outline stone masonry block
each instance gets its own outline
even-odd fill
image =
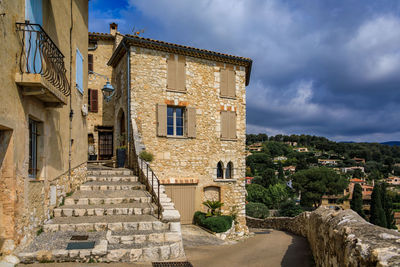
[[[109,223],[108,225],[108,229],[112,231],[122,231],[123,229],[123,224],[121,223]]]
[[[131,249],[130,254],[129,252],[130,260],[131,262],[135,262],[140,261],[142,254],[142,249]]]
[[[152,230],[152,222],[139,222],[138,229],[139,230]]]
[[[170,246],[166,245],[167,246],[161,246],[159,252],[160,250],[160,260],[168,260],[170,257],[171,251]]]
[[[124,230],[137,230],[138,228],[138,223],[136,222],[124,222],[123,225]]]
[[[43,226],[44,232],[57,232],[59,229],[59,224],[46,224]]]
[[[158,261],[160,257],[159,256],[159,248],[157,247],[150,247],[148,248],[143,248],[143,260],[146,261]]]

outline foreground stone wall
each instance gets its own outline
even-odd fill
[[[367,222],[352,210],[342,210],[336,211],[325,207],[321,207],[313,212],[305,212],[294,218],[285,217],[275,218],[268,218],[264,220],[251,218],[247,217],[247,226],[255,228],[270,228],[287,231],[302,236],[307,237],[317,266],[400,266],[400,234],[394,230],[387,229],[373,225]]]

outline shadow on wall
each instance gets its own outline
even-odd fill
[[[7,152],[10,141],[11,140],[12,132],[11,130],[1,130],[1,127],[0,130],[0,171],[3,167],[3,162],[5,158],[6,152]]]
[[[286,234],[290,235],[292,239],[292,243],[289,246],[282,260],[281,265],[283,267],[290,267],[294,266],[299,267],[314,267],[315,265],[310,247],[308,242],[306,238],[291,234],[286,232]]]
[[[52,153],[48,158],[47,156],[48,161],[48,165],[53,167],[56,170],[60,170],[65,171],[64,168],[65,164],[67,164],[67,158],[64,158],[64,154],[65,146],[68,146],[68,138],[64,139],[67,141],[64,145],[62,142],[62,138],[60,132],[61,127],[60,122],[60,112],[57,110],[51,110],[51,115],[47,117],[50,118],[48,122],[48,147],[51,147],[50,153],[53,152],[58,152],[56,153]],[[64,129],[69,129],[65,127]]]

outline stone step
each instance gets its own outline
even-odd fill
[[[158,210],[156,205],[151,203],[143,203],[135,202],[133,203],[114,204],[92,205],[68,205],[59,207],[54,209],[53,213],[54,217],[67,217],[76,216],[74,217],[83,216],[95,216],[118,215],[132,215],[153,214],[157,213]]]
[[[151,195],[147,191],[141,190],[97,190],[95,191],[77,191],[71,196],[65,199],[64,204],[67,205],[91,205],[110,204],[133,203],[133,202],[150,203],[151,201]]]
[[[104,216],[94,216],[72,217],[56,217],[49,221],[43,227],[44,232],[71,231],[81,231],[85,232],[98,231],[105,231],[109,230],[114,231],[137,230],[169,230],[169,224],[158,221],[157,218],[151,215],[108,215]]]
[[[101,175],[108,176],[131,176],[134,174],[132,170],[126,169],[112,169],[108,170],[103,169],[99,170],[87,170],[88,176],[97,176]]]
[[[126,245],[133,244],[138,244],[148,242],[156,243],[173,242],[178,242],[182,240],[181,234],[177,232],[172,232],[164,230],[142,231],[144,230],[133,230],[129,231],[121,231],[117,232],[109,231],[107,233],[106,238],[109,244],[122,244]]]
[[[139,182],[118,181],[115,182],[111,181],[89,181],[79,187],[79,190],[83,191],[104,190],[140,190],[140,189],[144,190],[146,189],[145,185],[144,185]]]
[[[124,176],[117,176],[99,175],[94,176],[92,175],[88,175],[87,180],[88,181],[99,181],[118,182],[137,182],[139,177],[130,175]]]
[[[107,242],[106,236],[106,232],[63,232],[47,233],[45,232],[36,237],[30,245],[21,252],[16,253],[22,263],[46,262],[87,262],[91,261],[98,262],[141,262],[145,261],[149,262],[153,261],[177,259],[184,257],[183,245],[181,241],[175,242],[158,242],[144,241],[139,243],[125,244],[111,244]],[[65,250],[69,242],[86,242],[91,241],[95,242],[94,248],[90,249],[70,250]],[[88,240],[84,241],[72,241],[70,240],[73,235],[88,235]]]

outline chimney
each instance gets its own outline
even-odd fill
[[[117,24],[113,22],[114,23],[110,23],[110,34],[115,36],[118,31],[118,24]]]

